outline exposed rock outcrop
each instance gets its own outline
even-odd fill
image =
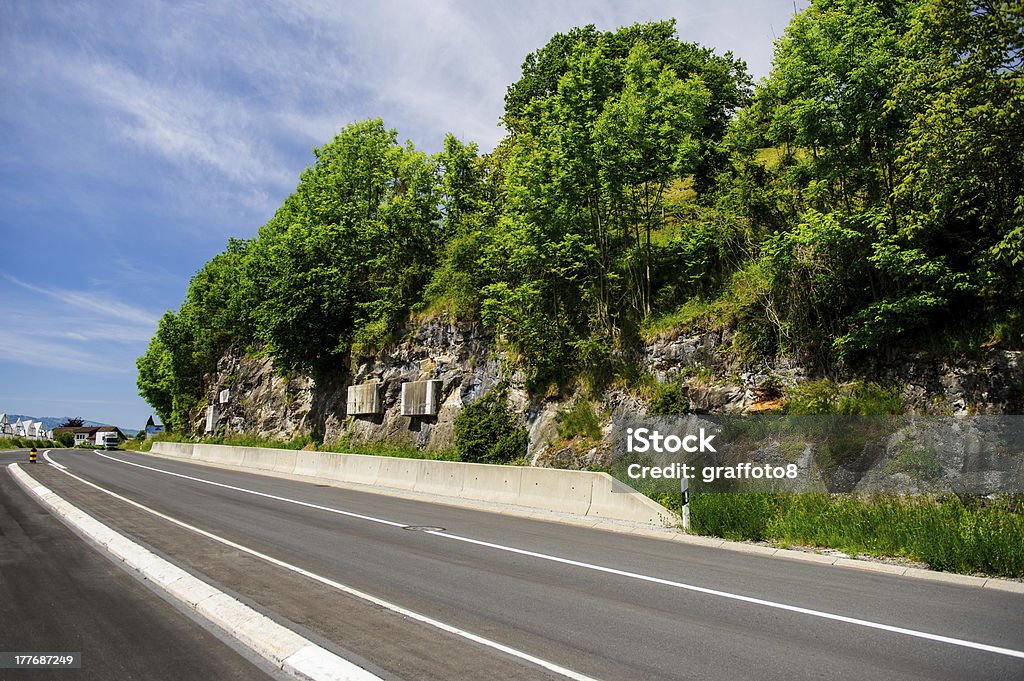
[[[501,383],[507,387],[511,403],[529,429],[531,464],[580,468],[607,463],[608,442],[565,443],[556,436],[556,416],[571,400],[530,398],[519,373],[508,370],[489,333],[479,326],[461,327],[435,318],[410,329],[399,343],[377,355],[354,357],[331,379],[301,375],[280,376],[269,357],[230,352],[221,359],[209,384],[208,403],[216,407],[214,430],[250,433],[263,437],[286,439],[309,433],[330,442],[347,437],[357,442],[389,441],[413,444],[425,449],[440,449],[452,444],[454,419],[462,408]],[[779,396],[766,386],[791,387],[811,378],[809,370],[786,358],[755,366],[745,365],[731,350],[731,337],[726,332],[653,339],[643,348],[642,363],[659,382],[679,380],[684,383],[693,413],[703,414],[749,413],[780,405]],[[903,398],[912,412],[956,415],[1024,413],[1024,352],[995,351],[982,358],[954,362],[916,354],[872,368],[872,377],[904,386]],[[403,381],[441,380],[440,406],[436,416],[417,417],[401,416],[399,406]],[[345,413],[347,386],[373,381],[381,383],[383,414],[353,417]],[[607,421],[617,413],[643,414],[647,406],[644,400],[621,390],[606,393],[593,407]],[[205,415],[196,413],[196,431],[205,430]],[[226,389],[228,398],[221,404],[220,395]]]

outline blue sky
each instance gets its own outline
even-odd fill
[[[498,124],[506,86],[517,79],[524,55],[544,45],[552,34],[590,23],[607,30],[639,21],[676,17],[680,36],[743,57],[756,79],[768,74],[774,37],[781,35],[795,8],[792,0],[743,2],[738,0],[461,2],[433,0],[358,2],[308,0],[197,2],[73,2],[0,0],[0,315],[0,412],[48,416],[75,415],[139,429],[152,411],[136,393],[134,360],[143,352],[161,313],[180,304],[190,277],[232,237],[250,238],[295,187],[300,172],[312,161],[311,147],[323,144],[349,122],[375,116],[426,151],[436,151],[448,130],[490,151],[503,133]]]

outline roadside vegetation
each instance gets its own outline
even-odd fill
[[[795,545],[838,549],[852,556],[899,557],[922,562],[936,570],[1024,578],[1024,495],[989,498],[946,496],[939,497],[875,496],[767,493],[697,493],[690,496],[692,532],[735,540],[766,541],[784,548]],[[679,498],[666,495],[658,500],[670,507],[679,508]]]

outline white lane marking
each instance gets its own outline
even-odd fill
[[[98,456],[120,463],[141,468],[168,475],[218,487],[306,507],[386,525],[400,528],[406,526],[406,524],[357,513],[296,500],[203,479],[160,469],[136,463],[123,460],[95,451]]]
[[[65,466],[52,460],[49,456],[50,449],[43,452],[43,458],[51,465],[59,469],[63,470],[67,470]]]
[[[575,681],[598,681],[598,680],[492,640],[442,622],[322,576],[219,536],[162,513],[104,488],[67,470],[62,470],[65,474],[95,489],[174,524],[227,546],[303,576],[312,580],[401,615],[536,665]],[[293,502],[303,505],[309,505],[302,502]]]
[[[578,567],[719,597],[851,624],[974,649],[1024,659],[1024,651],[1009,649],[870,621],[782,603],[732,593],[593,564],[446,533],[434,531],[428,531],[424,533],[440,537],[540,559]]]
[[[484,541],[445,532],[428,531],[427,534],[507,552],[628,578],[795,613],[913,637],[1023,659],[1024,651],[1015,650],[866,620],[713,589],[594,564]],[[399,527],[404,527],[408,525],[290,499],[239,488],[121,460],[95,452],[100,455],[113,461],[199,482],[237,490],[292,503]]]
[[[222,592],[215,589],[195,576],[172,564],[107,526],[56,494],[38,494],[44,487],[31,487],[36,481],[15,463],[7,468],[16,483],[35,492],[41,505],[77,531],[95,542],[97,550],[105,550],[127,570],[133,570],[159,585],[169,596],[185,604],[267,661],[290,675],[313,681],[384,681],[379,677],[325,649]]]

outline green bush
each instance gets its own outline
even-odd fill
[[[679,380],[668,383],[661,383],[656,386],[647,413],[652,416],[676,416],[686,414],[690,408],[690,402],[685,385]]]
[[[454,448],[462,461],[502,464],[523,460],[526,456],[529,442],[527,430],[518,424],[516,417],[507,407],[507,395],[504,389],[495,389],[476,401],[465,406],[454,420]]]
[[[910,442],[904,444],[891,461],[885,465],[884,472],[888,474],[905,473],[918,480],[931,480],[941,477],[943,469],[934,448],[926,448],[916,447]]]
[[[786,414],[795,415],[841,415],[846,416],[899,415],[905,412],[900,390],[894,386],[887,386],[874,382],[859,381],[848,384],[839,384],[827,379],[819,379],[801,384],[787,392]]]
[[[589,401],[581,398],[574,401],[567,409],[561,410],[555,415],[557,434],[564,439],[572,439],[578,437],[582,437],[593,440],[598,440],[602,438],[603,433],[600,420]]]

